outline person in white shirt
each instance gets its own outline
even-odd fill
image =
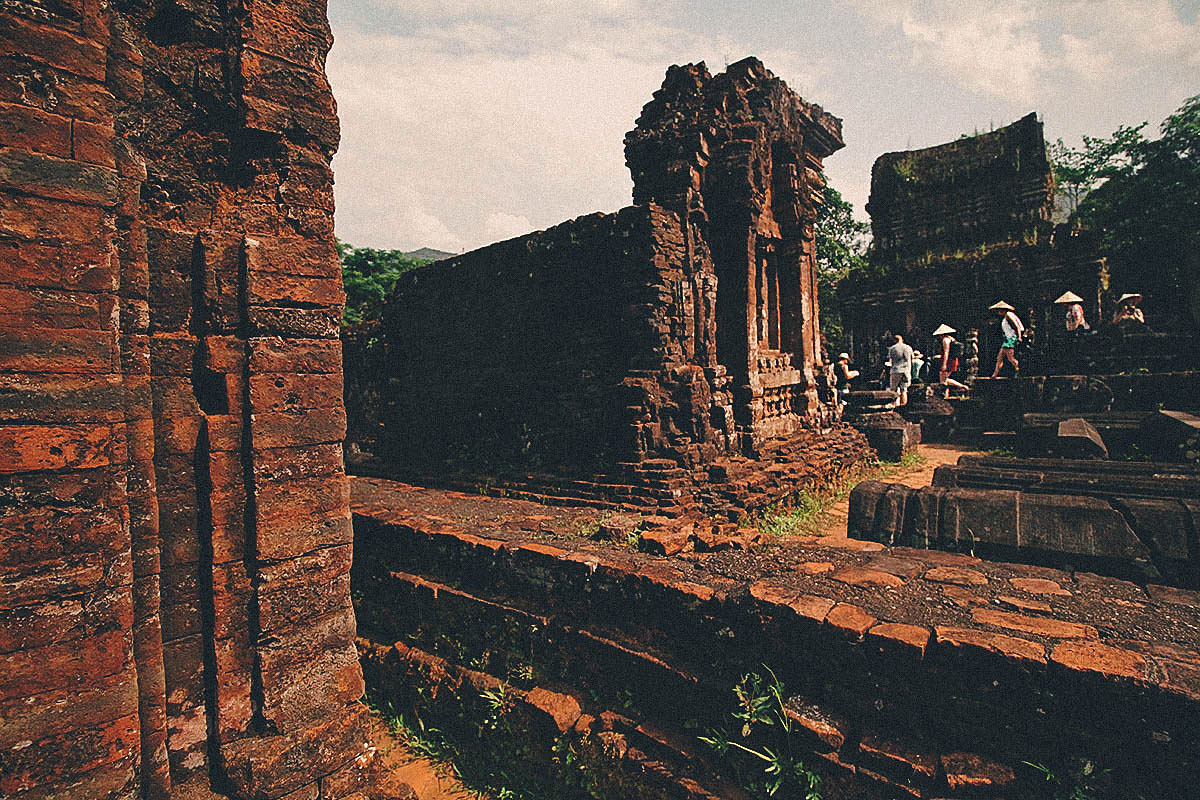
[[[888,355],[890,366],[889,385],[892,391],[898,392],[897,408],[907,405],[907,391],[911,381],[913,350],[909,345],[905,344],[902,336],[898,334],[895,337],[895,343],[888,349]]]
[[[1019,363],[1015,354],[1015,347],[1024,334],[1025,327],[1015,312],[1014,307],[1003,301],[999,301],[988,308],[1001,316],[1002,343],[998,353],[992,378],[997,378],[1005,362],[1011,363],[1015,374],[1019,369]]]
[[[1068,290],[1055,301],[1055,305],[1065,305],[1065,328],[1068,333],[1078,335],[1089,330],[1090,327],[1086,320],[1082,303],[1082,298]]]

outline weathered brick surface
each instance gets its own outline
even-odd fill
[[[0,15],[4,79],[0,95],[0,580],[0,795],[16,798],[166,798],[179,786],[215,784],[236,796],[273,797],[308,787],[315,796],[323,774],[341,771],[363,752],[348,584],[348,535],[322,532],[348,530],[347,486],[341,465],[341,349],[332,335],[343,299],[332,231],[331,158],[338,130],[322,61],[331,41],[322,2],[182,3],[83,2],[11,4]],[[337,631],[328,642],[297,634],[314,630]]]
[[[829,425],[835,406],[818,398],[814,366],[820,360],[813,225],[822,195],[821,162],[842,146],[840,120],[802,99],[752,57],[713,77],[703,64],[672,67],[626,139],[626,156],[634,181],[634,205],[612,214],[591,215],[415,270],[402,276],[388,304],[383,329],[387,350],[376,390],[387,404],[379,455],[410,471],[499,475],[535,471],[610,484],[609,501],[667,505],[692,489],[678,486],[679,470],[696,470],[733,455],[773,460],[775,445]],[[543,483],[540,492],[560,497],[573,487]],[[771,480],[764,462],[758,479]]]
[[[845,797],[1039,797],[1046,778],[1023,762],[1063,767],[1087,758],[1101,772],[1112,797],[1187,797],[1196,771],[1200,690],[1196,634],[1200,627],[1200,595],[1189,590],[1136,586],[1117,579],[925,550],[810,538],[750,550],[654,556],[584,535],[597,510],[560,508],[355,478],[353,506],[356,526],[355,585],[362,635],[401,656],[412,646],[435,652],[443,676],[455,674],[454,661],[499,675],[516,666],[581,692],[584,720],[599,717],[602,705],[627,697],[643,725],[694,739],[696,725],[727,723],[719,715],[740,675],[770,667],[788,686],[787,710],[811,767],[851,783]],[[407,666],[368,660],[370,684],[405,698],[421,683]],[[1013,599],[1031,605],[1014,612]]]

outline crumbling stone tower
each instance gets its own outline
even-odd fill
[[[821,423],[823,412],[816,395],[813,366],[821,359],[813,225],[823,196],[822,160],[843,146],[840,120],[803,100],[754,58],[736,63],[714,79],[703,64],[669,68],[665,81],[626,138],[626,158],[633,177],[635,203],[655,203],[680,215],[690,264],[696,268],[692,283],[694,327],[684,333],[688,357],[718,378],[727,372],[733,391],[732,409],[743,448],[751,451],[765,439],[789,435],[801,426]]]
[[[338,141],[337,115],[322,68],[331,39],[320,0],[248,0],[239,3],[66,0],[7,4],[0,18],[0,254],[0,735],[0,795],[11,798],[158,798],[217,792],[240,798],[338,798],[356,792],[365,725],[348,582],[352,538],[340,444],[344,429],[338,324],[343,297],[333,236],[331,156]]]
[[[507,468],[612,475],[621,484],[644,465],[699,473],[724,456],[759,456],[767,446],[829,425],[834,409],[818,400],[813,370],[819,355],[813,226],[822,193],[821,160],[842,146],[840,121],[799,97],[752,57],[713,77],[703,64],[673,67],[625,141],[636,203],[613,214],[590,215],[415,270],[400,278],[384,319],[391,381],[382,393],[391,401],[383,450],[393,464],[432,470],[466,468],[493,474]],[[812,450],[798,462],[831,445],[809,436]]]

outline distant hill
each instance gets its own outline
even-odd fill
[[[403,255],[408,258],[436,261],[451,257],[457,254],[430,248],[425,247],[409,252],[404,252]]]

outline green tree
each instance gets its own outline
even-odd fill
[[[401,251],[354,247],[339,240],[337,244],[347,298],[343,322],[348,325],[355,325],[363,322],[377,320],[381,317],[384,305],[401,274],[430,262],[425,260],[406,257]]]
[[[1147,143],[1141,131],[1149,124],[1144,122],[1134,127],[1122,126],[1109,138],[1084,136],[1081,148],[1068,148],[1060,137],[1055,143],[1047,143],[1047,155],[1051,163],[1059,192],[1067,198],[1072,214],[1090,191],[1111,178],[1126,174],[1137,167],[1140,149]]]
[[[855,218],[852,205],[834,188],[826,183],[823,201],[814,226],[821,330],[830,344],[841,341],[843,335],[841,305],[837,295],[838,284],[851,274],[868,272],[867,246],[868,224]]]
[[[1146,312],[1165,325],[1187,318],[1200,324],[1200,218],[1200,95],[1189,99],[1160,125],[1160,139],[1147,141],[1140,133],[1142,126],[1120,129],[1109,140],[1085,140],[1084,152],[1096,163],[1088,165],[1092,187],[1082,200],[1073,218],[1101,234],[1115,292],[1142,291],[1151,305]]]

